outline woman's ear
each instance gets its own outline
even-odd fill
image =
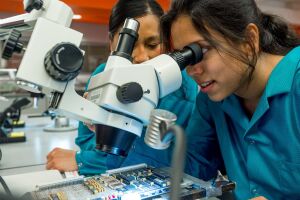
[[[250,52],[254,50],[252,48],[256,49],[255,50],[256,55],[259,51],[260,50],[259,45],[260,38],[259,37],[259,31],[258,27],[254,23],[250,23],[246,28],[245,34],[246,40],[248,44],[247,47],[252,49],[247,49],[248,51],[250,50]],[[249,45],[250,43],[250,47]]]
[[[110,51],[114,51],[116,49],[117,45],[117,44],[119,37],[116,37],[120,34],[117,34],[117,36],[113,36],[109,38],[109,45]]]
[[[113,50],[112,46],[112,42],[113,41],[109,40],[109,49],[111,53],[113,51],[112,48]]]

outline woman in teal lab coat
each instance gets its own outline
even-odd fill
[[[235,197],[242,200],[253,198],[284,199],[300,199],[300,72],[300,43],[299,36],[289,29],[288,25],[278,17],[264,13],[257,6],[254,0],[174,0],[169,11],[162,19],[162,27],[163,37],[167,47],[177,49],[181,49],[188,44],[196,42],[203,48],[204,55],[202,61],[194,65],[186,67],[187,73],[197,82],[201,89],[196,101],[196,107],[186,132],[189,137],[189,153],[187,161],[187,170],[192,172],[193,176],[204,177],[202,166],[198,164],[202,162],[212,165],[218,165],[219,155],[214,152],[220,147],[229,179],[236,182]]]

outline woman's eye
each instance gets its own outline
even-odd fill
[[[158,48],[156,47],[160,44],[147,44],[147,46],[149,49],[153,49]]]

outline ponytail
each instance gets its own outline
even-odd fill
[[[300,39],[295,33],[287,24],[287,23],[277,16],[261,13],[261,19],[260,24],[261,22],[260,42],[261,50],[268,53],[279,55],[284,55],[287,53],[293,48],[300,45]]]

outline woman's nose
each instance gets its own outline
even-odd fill
[[[204,72],[203,68],[200,63],[198,63],[194,65],[189,65],[186,69],[187,73],[191,76],[195,75],[196,74],[202,74]]]
[[[133,56],[132,54],[133,59],[133,63],[136,64],[138,64],[146,61],[149,60],[149,56],[146,50],[143,46],[139,46],[141,47],[135,47],[135,49],[133,51]]]

